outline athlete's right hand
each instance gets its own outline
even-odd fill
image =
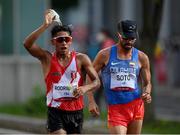
[[[47,28],[48,27],[52,24],[54,17],[52,9],[47,9],[45,12],[44,20],[44,24]]]
[[[88,106],[89,110],[90,113],[95,117],[99,116],[100,114],[99,109],[96,103],[93,101],[94,102],[89,102]]]
[[[147,103],[151,103],[152,99],[150,93],[146,92],[143,92],[141,98]]]

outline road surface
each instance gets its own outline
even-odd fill
[[[31,133],[21,131],[15,130],[10,129],[0,128],[0,134],[29,134]]]

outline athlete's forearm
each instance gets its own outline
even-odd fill
[[[86,88],[86,92],[95,90],[99,88],[100,86],[100,80],[99,79],[95,79],[95,80],[85,86]]]
[[[43,24],[44,25],[42,25],[37,29],[30,34],[30,35],[26,37],[26,40],[25,38],[23,45],[24,43],[25,48],[30,49],[33,45],[34,43],[38,38],[47,28],[47,26]]]
[[[94,97],[94,95],[93,90],[88,90],[90,91],[87,91],[88,102],[91,103],[91,102],[95,102]],[[91,81],[88,75],[86,79],[87,84],[91,83]],[[100,86],[100,80],[99,82],[99,88]]]
[[[87,94],[88,102],[90,103],[95,102],[94,95],[93,91],[88,91]]]
[[[143,87],[143,93],[149,93],[150,95],[152,87],[152,86],[150,82],[146,85],[144,86]]]

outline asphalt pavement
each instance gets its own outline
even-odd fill
[[[0,134],[33,134],[29,132],[25,132],[17,130],[8,129],[4,128],[0,128]]]

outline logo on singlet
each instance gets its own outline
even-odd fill
[[[112,66],[120,64],[122,62],[111,62],[111,64]]]

